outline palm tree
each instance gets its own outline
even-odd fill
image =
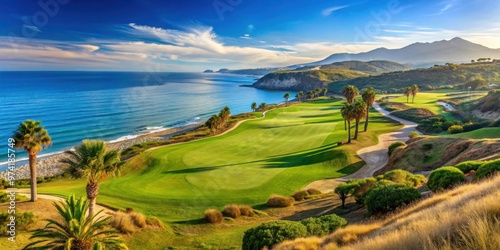
[[[317,87],[314,91],[315,95],[316,98],[316,96],[319,97],[319,95],[322,91],[322,89],[318,88]]]
[[[27,250],[42,249],[79,250],[104,249],[116,249],[127,250],[127,247],[115,230],[109,229],[103,229],[108,223],[109,217],[99,217],[102,211],[90,217],[85,216],[87,210],[89,206],[89,201],[83,198],[77,199],[72,194],[69,198],[59,204],[55,203],[54,204],[61,219],[56,220],[48,219],[45,227],[41,229],[36,229],[30,239],[39,239],[22,248]]]
[[[412,92],[412,88],[411,87],[407,87],[405,88],[404,89],[403,93],[407,98],[407,104],[409,101],[409,96],[410,96]]]
[[[308,94],[309,99],[313,99],[314,97],[314,92],[311,90],[307,92]]]
[[[221,119],[220,119],[219,115],[215,114],[214,114],[207,120],[205,124],[210,130],[213,134],[215,134],[219,128]]]
[[[300,102],[302,97],[303,98],[305,94],[304,95],[304,91],[300,91],[299,94],[299,100]]]
[[[346,97],[347,101],[349,104],[353,104],[354,102],[355,97],[359,95],[359,91],[358,88],[352,85],[348,85],[342,90],[342,94]]]
[[[323,88],[324,97],[326,97],[327,96],[328,88],[324,87],[326,88]]]
[[[252,108],[253,112],[255,112],[257,108],[257,103],[255,102],[254,101],[251,105],[251,110]]]
[[[36,167],[37,153],[41,151],[43,148],[48,146],[52,144],[52,140],[47,131],[42,125],[40,127],[41,121],[26,120],[26,121],[20,124],[16,131],[14,131],[13,138],[15,141],[13,146],[17,149],[22,148],[28,153],[29,157],[30,180],[31,198],[31,202],[35,202],[37,199],[37,176]]]
[[[267,107],[267,104],[264,102],[262,102],[259,107],[259,110],[262,111],[266,111]]]
[[[357,100],[354,105],[353,111],[354,113],[354,118],[356,122],[355,130],[355,134],[354,139],[356,140],[358,136],[359,128],[359,124],[361,119],[365,117],[367,113],[366,103],[362,100]]]
[[[372,87],[368,88],[363,89],[362,96],[363,101],[366,103],[367,108],[366,113],[366,117],[364,129],[365,133],[367,131],[369,120],[369,110],[372,106],[375,100],[376,94],[376,92],[374,88]]]
[[[300,95],[298,93],[295,95],[295,99],[299,101],[300,103]]]
[[[288,100],[290,98],[290,94],[288,93],[285,93],[285,95],[283,97],[285,100],[287,106]]]
[[[419,88],[416,84],[412,86],[411,87],[412,103],[414,103],[414,99],[418,92],[419,92]]]
[[[347,121],[348,125],[348,142],[346,143],[351,143],[351,122],[354,118],[354,107],[352,104],[346,103],[345,103],[343,107],[341,109],[341,114],[343,118]]]
[[[61,160],[61,163],[67,164],[66,172],[74,178],[86,178],[87,180],[86,191],[89,202],[89,217],[93,216],[97,197],[99,190],[99,182],[107,178],[118,174],[121,167],[120,152],[116,150],[108,150],[104,140],[83,140],[82,144],[76,147],[75,150],[69,150],[64,153],[69,156]]]
[[[227,122],[229,121],[231,113],[229,107],[225,106],[220,112],[219,115],[221,119],[221,127],[224,127]]]

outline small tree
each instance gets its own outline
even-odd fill
[[[258,107],[256,102],[253,102],[251,105],[251,110],[252,108],[253,112],[256,112],[257,108]]]
[[[350,196],[353,190],[353,185],[350,185],[345,183],[341,183],[334,189],[334,193],[336,193],[341,200],[342,201],[342,205],[341,206],[343,210],[345,207],[345,203],[346,199]]]
[[[323,88],[324,97],[326,97],[327,96],[328,88],[324,87],[326,88]]]
[[[284,93],[286,94],[282,97],[285,99],[286,106],[288,103],[288,99],[290,98],[290,94],[288,93]]]

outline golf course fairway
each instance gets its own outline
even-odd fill
[[[228,204],[244,204],[254,206],[265,203],[271,194],[289,195],[311,182],[319,179],[340,177],[354,172],[364,164],[356,154],[357,149],[376,144],[378,135],[394,131],[402,126],[374,111],[370,111],[370,124],[368,132],[361,132],[358,139],[349,145],[336,146],[338,141],[346,141],[347,137],[340,111],[343,101],[329,99],[305,103],[269,111],[264,118],[245,121],[234,130],[224,135],[170,146],[166,146],[145,152],[127,161],[120,176],[101,182],[97,203],[121,209],[130,207],[149,216],[156,216],[166,222],[180,222],[200,219],[203,215],[203,211],[209,208],[221,208]],[[64,179],[40,185],[40,193],[61,195],[65,196],[74,193],[80,196],[85,196],[85,181]],[[364,123],[359,126],[361,131]]]

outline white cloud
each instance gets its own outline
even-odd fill
[[[328,16],[332,14],[334,12],[345,8],[349,6],[345,5],[343,6],[336,6],[323,10],[322,13],[323,16]]]

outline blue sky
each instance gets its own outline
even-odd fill
[[[201,0],[197,1],[107,0],[96,1],[92,0],[0,0],[2,4],[0,10],[0,70],[116,70],[139,71],[200,71],[205,69],[234,68],[247,68],[283,66],[320,60],[334,53],[348,52],[354,53],[367,51],[378,47],[399,48],[415,42],[428,42],[459,37],[493,48],[500,48],[500,1],[482,0],[261,0]]]

